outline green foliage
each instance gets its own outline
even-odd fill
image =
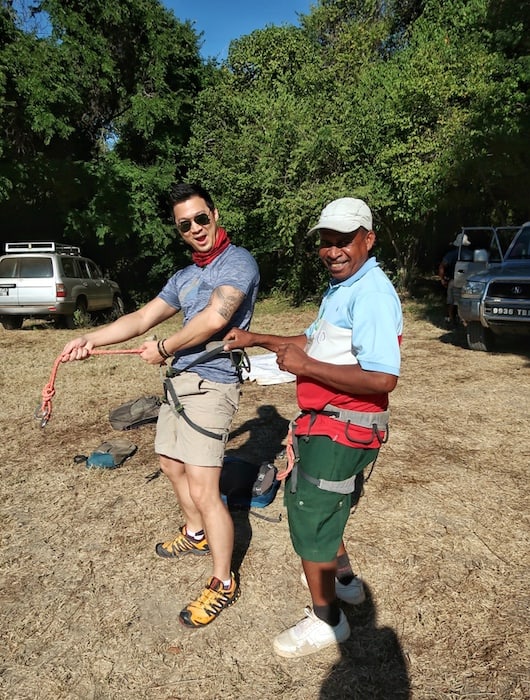
[[[366,198],[374,213],[378,258],[401,290],[410,288],[419,270],[432,270],[447,242],[461,225],[516,224],[528,218],[530,45],[526,4],[507,0],[319,0],[297,26],[267,27],[233,41],[225,63],[200,62],[196,33],[153,0],[104,1],[41,0],[32,16],[48,18],[35,31],[4,1],[0,5],[0,221],[21,238],[38,226],[43,238],[61,231],[61,237],[79,243],[96,257],[104,245],[109,266],[136,303],[148,297],[172,270],[189,259],[170,222],[165,193],[174,178],[198,180],[211,190],[230,238],[252,250],[262,270],[262,291],[288,295],[298,303],[318,295],[326,280],[307,231],[328,201],[346,195]]]
[[[34,237],[35,221],[39,222],[38,238],[58,238],[82,244],[85,251],[96,254],[99,246],[105,244],[107,266],[119,273],[123,260],[138,259],[142,274],[137,283],[143,286],[156,285],[178,259],[171,251],[173,235],[165,198],[170,182],[185,175],[183,154],[193,113],[194,98],[202,86],[204,69],[198,53],[198,37],[188,23],[182,24],[158,2],[150,0],[125,0],[119,3],[54,0],[43,0],[35,10],[46,18],[45,31],[17,26],[18,16],[5,8],[1,16],[6,40],[0,49],[0,79],[2,122],[0,129],[0,197],[5,197],[0,216],[3,229],[9,226],[11,239]],[[151,261],[146,272],[142,267],[143,261]],[[132,286],[129,274],[126,287]]]
[[[324,204],[337,196],[363,196],[373,208],[378,236],[377,253],[400,288],[409,288],[422,265],[433,266],[432,257],[458,226],[494,222],[516,223],[527,216],[525,199],[528,188],[528,44],[524,12],[512,1],[497,3],[487,0],[380,2],[373,0],[322,0],[301,21],[301,27],[269,27],[234,42],[216,83],[201,95],[199,111],[187,152],[192,174],[216,191],[228,228],[262,260],[267,260],[265,279],[275,288],[285,290],[298,300],[315,291],[323,282],[305,244],[305,232]]]
[[[90,313],[84,310],[80,309],[75,309],[73,316],[73,326],[76,328],[90,328],[94,325],[93,320]]]

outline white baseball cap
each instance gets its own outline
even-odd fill
[[[320,229],[327,229],[341,233],[349,233],[355,231],[361,226],[370,231],[372,230],[372,214],[370,209],[364,201],[359,199],[347,197],[335,200],[328,204],[322,211],[318,223],[307,232],[312,233]]]
[[[456,237],[454,241],[452,243],[453,246],[458,247],[461,245],[465,246],[469,246],[470,245],[470,241],[466,233],[459,233]]]

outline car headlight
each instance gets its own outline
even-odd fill
[[[486,286],[486,282],[469,280],[465,282],[462,288],[462,296],[477,297],[482,296]]]

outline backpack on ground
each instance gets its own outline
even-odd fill
[[[220,478],[220,487],[222,498],[229,508],[238,509],[264,508],[273,501],[280,485],[277,475],[278,471],[274,464],[265,461],[261,465],[248,462],[233,456],[225,456]]]
[[[117,430],[129,430],[137,428],[143,425],[156,422],[162,401],[159,396],[144,396],[128,402],[110,411],[109,418],[112,427]]]
[[[123,437],[106,441],[100,444],[88,457],[83,455],[78,455],[73,459],[77,463],[85,461],[87,468],[100,468],[113,469],[119,467],[125,460],[134,455],[138,448],[131,442]]]

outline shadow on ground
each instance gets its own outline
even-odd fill
[[[276,463],[277,458],[284,450],[284,442],[290,422],[280,414],[275,405],[265,404],[257,407],[256,411],[257,415],[243,423],[230,433],[229,442],[248,435],[246,441],[236,447],[227,447],[225,457],[248,462],[249,469],[253,469],[253,475],[256,476],[259,465],[264,462]],[[232,570],[238,572],[249,548],[252,537],[251,517],[257,517],[266,520],[270,519],[268,515],[246,508],[233,508],[228,501],[234,525],[234,549],[232,561]],[[279,518],[271,518],[271,522],[277,522]]]
[[[248,460],[260,464],[264,461],[274,462],[278,455],[284,448],[283,443],[288,431],[289,421],[280,414],[274,405],[265,404],[257,407],[257,416],[246,421],[230,433],[229,442],[248,433],[247,441],[236,448],[227,447],[226,455]]]
[[[408,700],[410,696],[410,685],[406,661],[397,636],[393,629],[386,627],[378,627],[376,609],[369,587],[365,583],[366,601],[359,606],[347,606],[345,610],[352,632],[350,638],[340,646],[341,659],[334,664],[322,685],[319,696],[319,700]]]

